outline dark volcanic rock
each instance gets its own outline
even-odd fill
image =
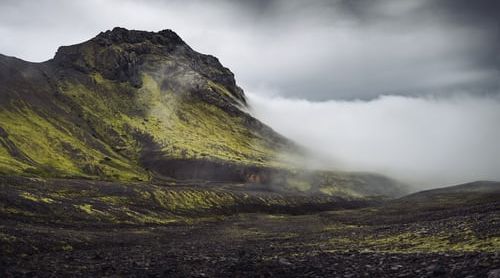
[[[437,277],[446,275],[447,271],[446,270],[442,265],[438,264],[434,264],[427,267],[427,269],[428,275],[432,277]]]
[[[500,269],[496,269],[489,271],[488,274],[488,278],[500,278]]]
[[[80,44],[60,47],[53,60],[59,65],[72,67],[85,73],[96,71],[100,73],[106,78],[123,82],[130,82],[133,86],[138,87],[142,86],[139,74],[140,69],[145,63],[149,63],[149,69],[162,70],[154,65],[158,62],[158,57],[167,57],[184,62],[191,70],[198,73],[211,80],[225,85],[233,97],[244,103],[245,99],[242,90],[236,84],[233,73],[228,69],[222,66],[218,59],[214,56],[201,54],[192,49],[174,32],[170,30],[165,30],[158,32],[151,32],[132,30],[117,27],[110,31],[103,32],[91,40]]]
[[[224,189],[216,185],[184,184],[130,183],[71,180],[50,180],[8,177],[0,178],[0,277],[100,277],[104,276],[121,277],[468,277],[498,277],[500,261],[496,240],[498,236],[499,187],[492,198],[482,198],[481,202],[465,202],[449,207],[435,208],[432,201],[407,200],[407,205],[415,210],[409,212],[403,207],[393,210],[383,204],[359,209],[338,210],[332,207],[319,214],[310,206],[296,214],[291,212],[297,201],[304,202],[304,198],[294,200],[294,195],[280,195],[235,185]],[[285,210],[273,211],[286,214],[263,214],[281,206]],[[250,203],[260,206],[235,207],[235,203]],[[424,228],[431,233],[414,238]],[[331,204],[339,204],[341,200],[330,199]],[[205,205],[195,206],[193,202],[206,202]],[[316,198],[309,196],[310,202],[318,202]],[[468,196],[480,193],[468,191]],[[405,221],[411,215],[411,224]],[[450,241],[462,238],[460,243]],[[159,224],[155,220],[168,220]]]

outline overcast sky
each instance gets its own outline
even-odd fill
[[[170,1],[88,0],[84,1],[58,0],[0,0],[0,53],[19,57],[31,61],[42,61],[52,58],[58,46],[77,43],[88,39],[100,32],[118,26],[135,29],[158,30],[170,28],[177,32],[196,50],[214,55],[235,72],[239,83],[246,89],[271,89],[283,95],[314,100],[363,98],[370,99],[382,94],[411,94],[434,93],[466,88],[480,93],[489,92],[498,87],[500,1],[491,0],[332,0],[303,1],[298,0],[218,1]]]
[[[332,167],[353,170],[382,172],[417,183],[443,184],[482,179],[500,179],[500,100],[500,0],[331,0],[303,1],[299,0],[217,1],[196,0],[188,1],[74,0],[0,0],[0,53],[32,61],[43,61],[52,58],[58,46],[79,43],[116,26],[142,30],[158,31],[164,29],[174,29],[194,50],[216,56],[235,73],[238,84],[247,92],[255,115],[285,135],[328,156],[332,162]]]

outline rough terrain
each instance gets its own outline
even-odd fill
[[[233,73],[212,56],[196,52],[171,30],[149,32],[114,28],[80,44],[60,47],[53,59],[42,63],[32,63],[0,54],[0,277],[370,277],[499,277],[500,269],[499,183],[479,182],[403,196],[409,190],[406,186],[388,177],[372,173],[355,173],[310,169],[303,164],[309,158],[306,150],[271,129],[249,113],[243,90],[237,86]]]
[[[489,277],[500,265],[500,183],[479,182],[458,187],[419,193],[391,201],[374,200],[362,202],[354,200],[301,196],[300,201],[281,194],[257,190],[235,189],[210,189],[210,185],[155,185],[154,190],[178,192],[186,190],[216,193],[195,206],[183,203],[182,198],[161,198],[159,193],[151,195],[149,204],[138,201],[129,204],[125,199],[136,191],[122,189],[130,186],[81,181],[49,180],[51,189],[38,194],[34,186],[21,186],[21,179],[2,179],[0,236],[2,276],[8,277],[91,276],[180,277],[459,277]],[[115,190],[107,195],[123,198],[119,204],[108,198],[109,207],[103,207],[98,201],[102,193],[96,186]],[[247,196],[230,203],[215,201],[224,194]],[[148,191],[152,185],[136,185],[137,189]],[[20,187],[31,193],[18,196]],[[81,195],[72,195],[72,188],[77,187]],[[67,198],[62,207],[56,202]],[[323,202],[332,206],[316,206]],[[235,204],[247,204],[236,209]]]

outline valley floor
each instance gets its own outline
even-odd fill
[[[426,195],[405,198],[380,204],[371,204],[363,208],[339,208],[292,215],[259,210],[242,212],[234,215],[214,212],[197,216],[184,214],[171,215],[171,220],[163,223],[123,221],[111,222],[105,217],[92,219],[79,216],[69,209],[56,210],[57,199],[24,192],[33,203],[18,200],[20,186],[2,179],[0,201],[0,277],[115,276],[154,277],[415,277],[500,277],[500,191],[481,193]],[[82,213],[95,217],[104,215],[103,208],[94,209],[100,205],[92,198],[86,200],[87,206],[76,205]],[[134,204],[135,210],[122,202],[122,208],[136,213],[138,204]],[[99,196],[98,192],[90,190],[91,194],[83,195],[87,198]],[[70,191],[59,187],[59,194]]]

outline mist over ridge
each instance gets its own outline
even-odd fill
[[[448,185],[479,180],[500,180],[500,148],[495,147],[500,140],[500,129],[494,128],[500,118],[500,99],[494,96],[479,96],[463,93],[458,93],[451,96],[428,96],[414,97],[387,95],[371,100],[361,100],[347,101],[334,100],[319,102],[281,97],[268,92],[247,93],[252,113],[279,132],[311,150],[313,154],[311,161],[318,160],[312,167],[352,171],[365,171],[382,173],[409,183],[419,189]]]
[[[498,138],[499,52],[499,2],[492,0],[426,0],[404,1],[381,0],[365,1],[322,0],[307,2],[296,0],[247,1],[165,1],[99,0],[79,1],[46,0],[34,2],[27,0],[5,0],[0,3],[0,35],[5,39],[0,48],[0,53],[32,61],[45,61],[52,57],[58,46],[78,43],[114,26],[140,30],[155,30],[172,29],[197,51],[213,55],[234,72],[236,81],[248,94],[256,116],[294,140],[317,149],[328,163],[322,163],[329,168],[376,171],[428,186],[448,184],[479,179],[498,179]],[[254,88],[274,88],[282,98],[277,98],[268,90]]]

